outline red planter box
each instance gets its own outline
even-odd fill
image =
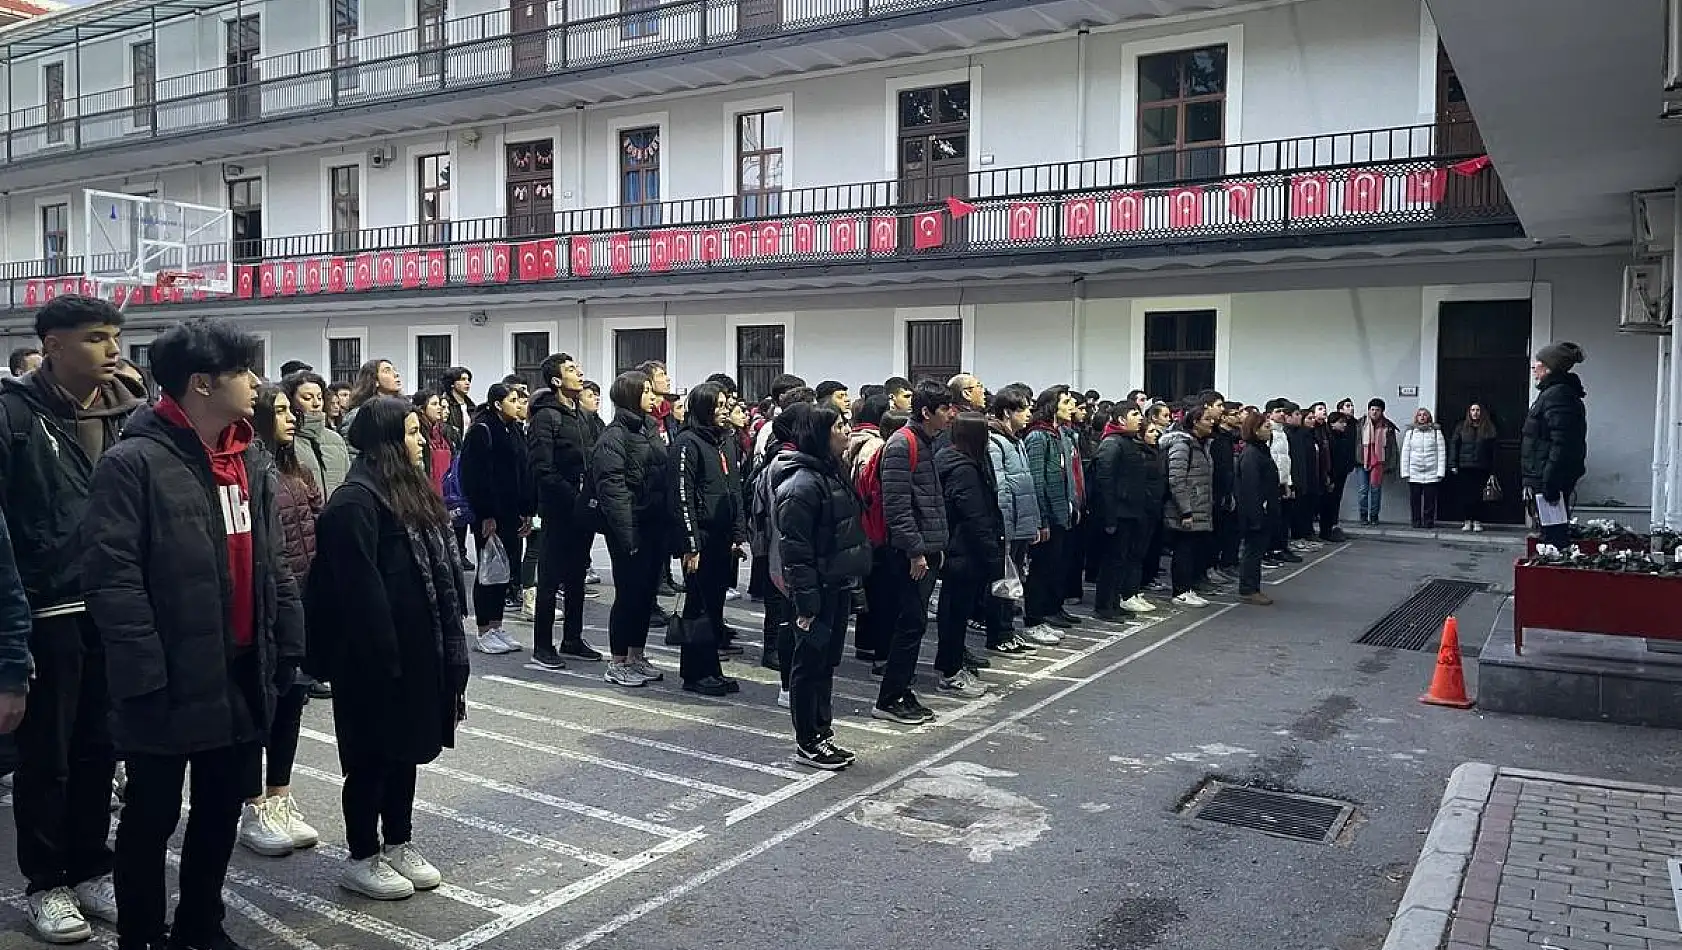
[[[1515,647],[1521,652],[1525,628],[1682,641],[1682,585],[1682,576],[1660,576],[1548,566],[1533,566],[1515,562],[1514,589]]]
[[[1614,551],[1623,550],[1642,552],[1649,550],[1650,542],[1645,539],[1634,540],[1630,539],[1618,539],[1607,543],[1597,539],[1579,539],[1571,542],[1573,546],[1577,547],[1586,555],[1598,554],[1603,548]],[[1534,558],[1540,539],[1534,535],[1526,537],[1526,556]]]

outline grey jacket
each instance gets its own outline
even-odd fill
[[[1160,443],[1165,461],[1169,496],[1164,509],[1164,525],[1170,529],[1198,532],[1210,532],[1213,528],[1213,465],[1207,442],[1197,440],[1188,432],[1175,429],[1161,436]],[[1183,520],[1189,515],[1189,524]]]
[[[1034,540],[1042,526],[1034,482],[1026,453],[1019,439],[994,426],[989,433],[989,455],[997,486],[998,501],[1006,539],[1011,541]]]
[[[349,447],[343,436],[326,424],[324,413],[306,413],[298,423],[295,438],[300,444],[296,455],[301,465],[309,472],[322,493],[323,500],[329,498],[337,487],[343,483],[348,473],[351,459]]]

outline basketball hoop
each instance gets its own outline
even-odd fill
[[[155,286],[160,289],[169,289],[180,288],[184,290],[193,290],[201,288],[209,279],[201,273],[187,271],[165,270],[157,273],[154,278]]]

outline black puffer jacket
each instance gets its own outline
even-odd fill
[[[552,390],[542,390],[533,397],[526,427],[527,450],[536,496],[536,507],[546,520],[570,519],[577,508],[597,431],[581,407],[564,405]]]
[[[1323,493],[1324,478],[1320,475],[1321,467],[1319,454],[1320,445],[1315,437],[1314,430],[1305,425],[1287,426],[1287,437],[1292,459],[1292,485],[1297,498],[1316,498]]]
[[[947,522],[951,527],[943,569],[974,576],[990,581],[1004,577],[1004,534],[996,481],[990,465],[979,464],[949,443],[936,453],[935,463],[945,501]]]
[[[1160,517],[1160,499],[1152,499],[1148,468],[1159,465],[1154,462],[1147,463],[1143,444],[1139,439],[1121,432],[1112,432],[1104,437],[1097,449],[1092,496],[1090,508],[1100,530],[1115,528],[1123,520],[1145,520]]]
[[[912,423],[905,426],[884,444],[878,467],[889,546],[912,557],[921,556],[935,558],[945,550],[949,536],[944,497],[935,463],[936,450],[931,439],[919,424]],[[916,466],[912,466],[912,440],[916,440]]]
[[[1494,468],[1497,438],[1493,433],[1480,437],[1478,430],[1460,426],[1455,429],[1450,440],[1449,465],[1456,470],[1487,472]]]
[[[615,558],[639,551],[645,538],[661,536],[670,520],[668,495],[669,461],[667,449],[650,415],[621,409],[596,442],[590,461],[589,488],[595,506],[600,514],[603,534]]]
[[[835,461],[824,462],[804,453],[789,451],[779,455],[768,474],[775,478],[772,520],[774,541],[770,554],[771,576],[778,577],[797,617],[816,617],[827,593],[854,586],[872,569],[873,554],[861,522],[862,504],[856,492],[841,475]]]
[[[669,450],[672,469],[669,490],[673,521],[676,526],[673,539],[673,552],[679,554],[699,553],[706,547],[747,541],[741,484],[735,462],[730,458],[727,435],[723,430],[687,424],[677,434]]]
[[[1145,492],[1142,504],[1145,516],[1151,523],[1160,518],[1166,501],[1167,489],[1166,465],[1159,445],[1154,445],[1140,441],[1140,449],[1144,464]]]
[[[1586,472],[1586,423],[1585,389],[1576,373],[1555,373],[1548,374],[1538,385],[1539,394],[1531,406],[1523,426],[1521,452],[1523,486],[1543,495],[1568,495]]]
[[[1215,495],[1216,510],[1229,510],[1236,493],[1236,436],[1223,426],[1217,426],[1210,437],[1209,447],[1213,469],[1213,488]]]
[[[481,520],[494,518],[500,522],[513,522],[533,513],[535,509],[526,443],[515,423],[503,421],[491,406],[481,410],[462,440],[459,467],[461,487],[476,517]]]

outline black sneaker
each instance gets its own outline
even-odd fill
[[[593,648],[586,642],[582,640],[575,641],[564,641],[557,650],[562,655],[589,662],[600,662],[603,658],[603,654]]]
[[[850,765],[853,760],[841,754],[822,740],[809,747],[798,745],[794,759],[801,764],[827,771],[839,771]]]
[[[1082,623],[1082,619],[1072,614],[1065,609],[1059,613],[1058,617],[1071,627],[1076,626]]]
[[[722,697],[730,693],[729,684],[720,676],[710,676],[697,680],[683,680],[682,689],[686,691],[714,697]]]
[[[978,634],[983,634],[987,633],[987,626],[984,622],[976,620],[969,620],[966,625],[968,632]]]
[[[678,596],[679,590],[675,585],[668,581],[662,581],[657,591],[657,596],[670,598]]]
[[[718,653],[722,656],[737,656],[741,655],[745,652],[743,647],[733,641],[725,641],[718,644]]]
[[[1060,629],[1070,629],[1075,625],[1061,615],[1052,615],[1041,622],[1047,625]]]
[[[1286,563],[1303,563],[1303,558],[1295,552],[1286,551],[1281,553],[1277,556]]]
[[[221,932],[209,940],[199,941],[180,938],[173,935],[162,945],[171,950],[247,950],[244,946],[236,942],[225,933]]]
[[[932,721],[935,717],[934,712],[922,704],[920,702],[914,694],[908,691],[904,701],[921,719],[924,722]]]
[[[733,678],[725,676],[718,677],[725,683],[727,692],[732,694],[741,692],[741,688],[739,682]]]
[[[330,683],[322,681],[318,681],[308,686],[307,695],[312,699],[331,699],[333,695],[333,691]]]
[[[872,708],[871,714],[872,718],[886,720],[908,725],[919,725],[927,721],[918,709],[902,698],[884,705],[879,703]]]
[[[1005,656],[1017,656],[1023,654],[1022,645],[1013,637],[994,644],[990,644],[985,648],[990,652]]]
[[[855,753],[837,744],[832,737],[827,737],[819,742],[831,751],[843,757],[851,764],[857,757]]]
[[[879,678],[885,674],[886,666],[886,662],[876,662],[871,664],[871,676]]]
[[[875,662],[877,658],[875,651],[865,650],[855,650],[854,656],[857,660],[869,663]]]
[[[983,656],[966,647],[963,652],[963,665],[971,669],[986,669],[991,667],[990,661]]]
[[[566,664],[559,654],[553,647],[543,646],[536,646],[533,650],[529,663],[532,666],[542,670],[551,671],[557,671],[566,669]]]

